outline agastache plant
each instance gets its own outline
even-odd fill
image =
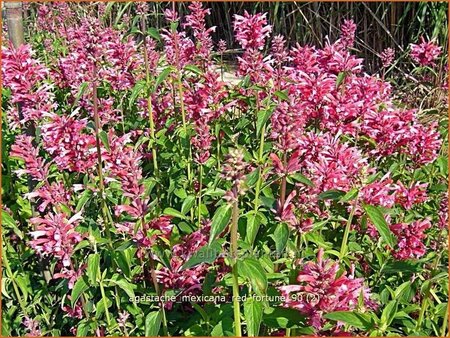
[[[2,327],[4,335],[157,336],[359,335],[364,336],[404,335],[443,336],[447,335],[446,282],[448,202],[447,110],[445,54],[438,32],[428,41],[426,28],[421,38],[408,46],[370,46],[355,14],[344,13],[342,22],[331,20],[330,34],[323,39],[295,34],[280,34],[280,27],[270,14],[239,10],[231,20],[210,27],[215,13],[202,2],[185,4],[140,2],[123,4],[30,3],[24,6],[29,22],[25,44],[16,48],[6,40],[2,47],[3,109],[2,150],[2,224],[3,244]],[[363,56],[373,52],[377,57],[371,73]]]

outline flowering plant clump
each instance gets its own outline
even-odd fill
[[[228,43],[214,40],[215,28],[207,25],[211,11],[198,1],[188,5],[184,17],[170,4],[157,16],[165,20],[164,29],[150,28],[148,3],[125,3],[112,21],[113,4],[30,3],[26,7],[34,21],[31,40],[20,46],[13,46],[6,37],[2,46],[2,180],[3,198],[2,221],[2,330],[4,335],[105,336],[148,336],[389,335],[445,336],[447,332],[448,298],[447,259],[448,185],[447,100],[429,97],[447,97],[436,68],[446,57],[436,40],[424,38],[410,46],[408,60],[400,58],[392,47],[380,52],[380,73],[368,74],[357,49],[358,27],[352,19],[343,20],[337,40],[326,39],[322,47],[287,42],[283,35],[274,35],[266,13],[235,15],[231,30],[240,49],[233,81],[225,80],[223,62]],[[410,100],[409,85],[397,82],[395,70],[401,63],[413,69],[422,96]]]

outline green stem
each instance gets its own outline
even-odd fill
[[[105,308],[105,312],[108,326],[110,325],[110,316],[108,308],[107,299],[104,290],[103,283],[101,280],[99,284],[100,285],[100,289],[103,302]]]
[[[203,174],[203,166],[204,165],[200,164],[199,171],[199,187],[198,206],[198,228],[202,227],[201,226],[201,215],[202,197],[202,192]]]
[[[444,315],[443,319],[443,323],[441,331],[441,337],[445,337],[446,335],[447,327],[449,319],[448,314],[448,312],[450,304],[449,303],[446,307],[445,315]]]
[[[102,160],[100,142],[99,132],[100,128],[100,124],[98,110],[97,85],[97,70],[95,62],[93,72],[94,76],[93,85],[93,101],[94,121],[96,141],[97,159],[97,165],[99,181],[99,188],[101,196],[102,210],[104,218],[105,226],[105,232],[106,232],[110,248],[113,247],[112,243],[111,236],[106,209],[105,192],[103,179],[102,168]]]
[[[26,307],[24,302],[17,287],[15,279],[9,264],[9,262],[6,256],[6,250],[4,247],[2,250],[2,263],[6,270],[8,276],[11,280],[13,285],[14,291],[18,300],[20,306],[24,315],[27,315]]]
[[[241,316],[239,300],[239,283],[238,278],[237,259],[238,247],[237,243],[238,233],[238,225],[239,213],[238,202],[236,199],[233,203],[232,212],[231,235],[231,239],[230,237],[231,245],[232,271],[233,293],[233,304],[234,316],[235,332],[235,336],[240,337],[242,336],[241,327]],[[233,194],[237,199],[238,194],[236,186],[233,189]]]
[[[164,304],[162,300],[161,293],[157,279],[156,273],[155,270],[155,263],[153,259],[151,252],[149,255],[149,261],[151,272],[151,277],[154,285],[155,291],[158,296],[160,300],[160,311],[162,316],[162,320],[163,332],[164,336],[169,336],[167,323],[166,312],[165,314]]]
[[[350,213],[349,218],[347,222],[341,246],[340,254],[339,257],[341,261],[347,253],[348,243],[348,239],[352,222],[353,217],[355,213],[358,201],[357,200],[357,196],[354,203],[354,204]]]

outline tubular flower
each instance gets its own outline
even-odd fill
[[[234,27],[235,37],[239,44],[245,49],[255,49],[260,50],[264,47],[266,39],[272,31],[272,27],[267,24],[266,13],[263,14],[259,13],[255,15],[252,15],[245,11],[243,16],[239,15],[234,15]]]
[[[40,329],[39,328],[39,322],[36,320],[32,319],[27,316],[25,316],[23,320],[23,324],[28,332],[27,333],[25,336],[33,337],[37,337],[42,336],[42,333]]]
[[[400,223],[391,225],[391,230],[397,238],[397,246],[393,254],[395,258],[401,260],[405,260],[413,258],[419,258],[423,256],[426,252],[426,247],[422,241],[426,238],[425,230],[431,228],[430,220],[426,219],[422,221],[416,221],[412,223],[408,224],[404,223]]]
[[[61,116],[54,114],[50,115],[52,120],[42,126],[42,135],[44,148],[53,158],[59,169],[64,170],[68,170],[76,172],[86,172],[94,166],[96,161],[95,144],[95,136],[83,133],[86,128],[87,120],[78,120],[73,117]]]
[[[395,55],[395,51],[391,48],[387,48],[385,49],[384,49],[380,56],[383,68],[385,68],[389,67],[392,63],[394,59]]]
[[[44,164],[44,159],[39,156],[39,150],[33,146],[32,141],[32,136],[18,135],[14,143],[11,148],[10,156],[19,158],[25,162],[25,169],[21,169],[16,171],[19,176],[24,174],[28,174],[37,180],[45,180],[48,176],[49,164]]]
[[[400,205],[407,210],[411,209],[415,204],[419,204],[428,200],[426,191],[428,184],[426,183],[421,184],[420,182],[416,182],[411,184],[409,188],[405,187],[401,182],[398,182],[396,188],[396,203]]]
[[[11,92],[11,97],[10,102],[12,106],[10,110],[13,120],[20,123],[24,123],[28,121],[34,121],[39,122],[42,118],[44,113],[51,111],[55,108],[53,101],[53,95],[50,90],[51,86],[45,82],[49,74],[48,69],[43,66],[40,62],[33,58],[33,52],[30,45],[24,44],[16,49],[11,44],[8,48],[2,45],[2,83],[4,87],[10,88]]]
[[[374,307],[374,303],[370,299],[370,290],[364,286],[363,279],[354,277],[353,273],[348,275],[345,270],[338,278],[339,263],[333,261],[329,259],[323,259],[323,249],[319,249],[317,263],[310,261],[303,265],[297,278],[299,285],[291,285],[279,287],[281,295],[285,297],[286,301],[282,306],[295,309],[303,314],[308,315],[310,323],[316,330],[320,330],[326,322],[322,314],[338,311],[350,311],[355,309],[358,305],[358,300],[362,295],[365,305],[369,307]]]
[[[343,24],[341,26],[341,33],[340,42],[346,47],[352,47],[354,43],[356,30],[356,25],[353,20],[344,20]]]
[[[411,44],[410,48],[412,49],[410,53],[411,57],[415,62],[421,66],[434,66],[436,61],[442,52],[442,48],[434,43],[433,41],[426,41],[424,37],[422,36],[419,44]]]
[[[33,238],[29,243],[32,248],[42,255],[51,255],[61,260],[64,266],[70,266],[71,256],[75,245],[81,241],[83,236],[76,231],[75,228],[82,217],[80,213],[74,215],[68,220],[65,214],[60,213],[56,214],[49,213],[44,218],[38,217],[33,218],[29,221],[36,226],[36,230],[30,233]]]

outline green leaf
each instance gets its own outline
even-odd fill
[[[281,254],[285,248],[289,237],[289,229],[287,224],[285,223],[279,223],[272,237],[273,237],[276,246],[276,250],[278,254]]]
[[[194,65],[186,65],[184,68],[184,69],[193,73],[197,75],[201,75],[202,73],[201,69]]]
[[[195,196],[191,195],[189,196],[187,196],[183,202],[181,210],[181,213],[184,215],[192,208],[195,202]]]
[[[87,89],[89,84],[88,82],[83,82],[80,86],[78,91],[75,97],[74,103],[73,103],[72,107],[78,106],[77,105],[81,97]]]
[[[211,229],[209,243],[212,243],[215,238],[225,229],[229,222],[231,217],[232,209],[230,204],[225,204],[223,205],[217,209],[213,217],[211,225]]]
[[[344,194],[345,196],[345,192],[338,190],[329,190],[324,192],[323,192],[318,196],[319,200],[339,200]]]
[[[146,85],[147,84],[143,81],[140,81],[136,83],[131,93],[129,101],[129,105],[128,107],[130,111],[135,104],[137,98],[145,87]]]
[[[394,248],[396,244],[396,239],[391,232],[387,223],[379,207],[374,206],[370,205],[364,205],[364,208],[368,216],[377,229],[380,235],[387,244],[392,248]]]
[[[74,285],[71,295],[71,306],[73,307],[74,305],[78,300],[81,295],[84,291],[88,290],[88,286],[84,278],[85,277],[82,277],[78,279]]]
[[[299,311],[294,309],[288,308],[284,308],[278,307],[276,308],[268,308],[265,312],[263,316],[263,320],[264,324],[270,327],[278,329],[281,328],[285,329],[286,328],[295,328],[302,327],[306,325],[305,321],[305,317],[298,312]]]
[[[344,311],[338,311],[336,312],[332,312],[324,315],[324,317],[331,320],[343,322],[352,326],[362,329],[368,329],[371,327],[371,323],[369,319],[364,317],[362,314],[354,313],[356,312]]]
[[[145,336],[147,337],[151,337],[158,336],[162,321],[162,315],[160,311],[156,311],[158,312],[151,312],[146,316],[145,321]]]
[[[88,190],[83,191],[83,192],[81,195],[79,200],[78,201],[76,208],[76,212],[78,213],[84,206],[90,198],[92,194],[92,191],[87,189]]]
[[[125,278],[117,276],[116,278],[109,279],[105,279],[105,281],[111,282],[111,283],[116,285],[120,288],[127,293],[128,297],[134,299],[135,297],[134,289],[137,287],[133,284],[127,281]]]
[[[168,76],[173,70],[173,67],[169,66],[162,70],[162,71],[156,79],[155,84],[153,90],[153,92],[157,92],[156,91],[159,86]]]
[[[257,301],[256,302],[254,298],[248,297],[244,303],[244,316],[246,320],[247,324],[247,331],[248,335],[253,337],[258,336],[263,315],[263,304]]]
[[[90,283],[94,285],[97,285],[97,283],[100,277],[100,255],[97,253],[88,256],[87,263],[87,275]]]
[[[110,147],[108,138],[107,133],[103,130],[102,129],[99,133],[99,137],[105,147],[108,152],[110,151]]]
[[[151,27],[147,30],[147,34],[153,38],[159,41],[161,41],[161,37],[157,28]]]
[[[314,187],[314,183],[305,176],[303,174],[299,173],[295,173],[288,176],[293,179],[295,179],[294,180],[309,186],[312,187]]]
[[[169,208],[164,209],[164,215],[167,215],[172,216],[178,218],[185,219],[185,220],[187,219],[185,215],[177,210],[169,207]]]
[[[257,131],[257,136],[259,137],[261,133],[261,131],[264,125],[265,125],[272,114],[274,110],[274,107],[270,107],[270,108],[258,112],[256,129]]]
[[[340,88],[339,87],[343,82],[345,79],[347,75],[347,72],[343,71],[345,72],[340,72],[337,77],[336,82],[336,88]]]
[[[357,188],[353,188],[342,197],[341,197],[340,201],[343,202],[347,202],[351,200],[355,199],[359,192]]]
[[[240,260],[237,262],[238,274],[250,281],[256,293],[263,296],[266,292],[268,283],[267,280],[267,275],[260,262],[254,258],[245,258],[244,260]]]
[[[261,216],[256,212],[252,211],[248,213],[247,213],[246,217],[247,221],[246,235],[246,239],[247,243],[253,245],[254,241],[256,237],[262,221]]]
[[[398,308],[398,302],[395,300],[391,300],[386,306],[383,310],[380,320],[384,328],[386,328],[390,325],[394,318]]]
[[[287,90],[283,91],[276,91],[274,94],[279,98],[284,101],[287,101],[288,99],[288,95]]]
[[[221,246],[217,241],[201,248],[192,255],[182,267],[182,270],[188,269],[193,267],[202,263],[208,263],[210,264],[214,262],[218,255],[221,251]]]

